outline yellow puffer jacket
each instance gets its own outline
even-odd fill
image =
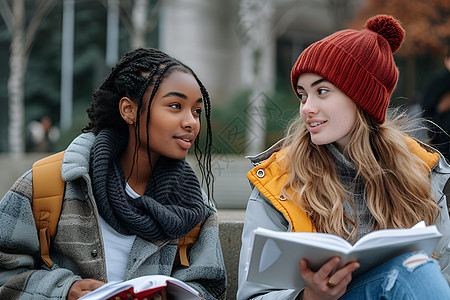
[[[292,200],[288,200],[282,193],[282,187],[287,183],[289,176],[281,167],[284,163],[286,149],[273,153],[269,158],[258,165],[248,172],[247,176],[250,181],[266,198],[270,200],[274,207],[282,213],[291,225],[291,231],[303,232],[306,231],[314,231],[312,224],[306,213],[297,206]],[[429,152],[422,147],[415,140],[408,138],[408,145],[411,151],[425,162],[429,167],[428,171],[432,169],[434,165],[438,162],[440,157],[438,153]],[[288,193],[292,195],[292,191],[288,189]]]

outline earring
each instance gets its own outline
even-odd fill
[[[128,121],[128,122],[130,125],[133,124],[133,121]]]

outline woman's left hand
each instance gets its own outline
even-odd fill
[[[301,276],[305,282],[306,286],[305,290],[303,292],[302,299],[337,299],[343,295],[346,291],[347,286],[350,282],[352,278],[352,272],[359,268],[359,262],[354,262],[350,263],[335,272],[330,276],[331,272],[339,266],[341,261],[340,257],[334,257],[326,263],[316,272],[315,272],[308,268],[305,258],[300,261],[299,268]]]

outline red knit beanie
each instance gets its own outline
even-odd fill
[[[384,15],[379,15],[369,19],[364,29],[360,31],[354,30],[345,30],[339,31],[311,45],[301,53],[291,72],[291,83],[297,95],[297,85],[299,76],[303,73],[314,73],[326,79],[338,88],[350,98],[359,106],[380,123],[384,123],[386,111],[388,106],[390,97],[398,81],[398,70],[395,64],[392,54],[398,50],[404,38],[404,31],[397,20],[390,16]]]

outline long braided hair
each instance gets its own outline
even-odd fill
[[[149,87],[153,87],[148,104],[148,109],[146,117],[146,128],[147,140],[149,139],[150,107],[156,93],[162,81],[175,71],[179,71],[191,74],[199,85],[203,100],[203,110],[206,122],[206,137],[203,148],[200,144],[200,131],[194,142],[194,152],[202,178],[202,183],[206,185],[208,197],[213,202],[213,187],[214,179],[211,169],[212,132],[211,127],[211,106],[209,94],[204,86],[192,69],[162,51],[151,48],[139,48],[125,54],[112,70],[99,89],[94,91],[91,104],[87,111],[90,122],[83,128],[81,132],[91,132],[98,134],[103,128],[113,128],[127,133],[127,123],[122,119],[119,109],[119,102],[122,97],[127,97],[136,103],[138,107],[135,131],[135,136],[138,137],[140,130],[140,120],[144,102],[144,95]],[[139,138],[133,156],[133,169],[136,159],[137,151],[141,144]],[[147,154],[150,162],[150,150],[147,142]]]

